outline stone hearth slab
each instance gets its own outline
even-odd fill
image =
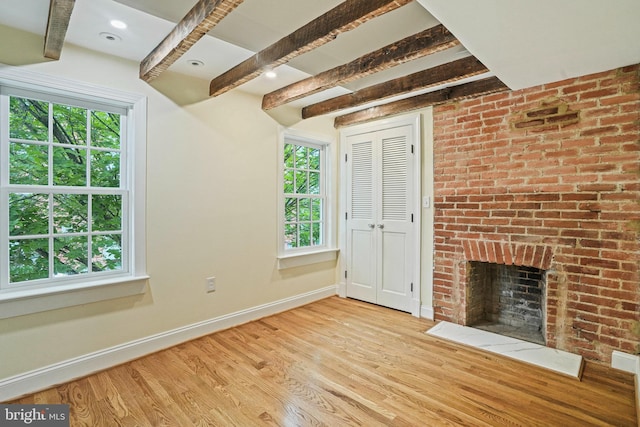
[[[504,336],[489,332],[448,322],[442,321],[430,329],[426,333],[430,335],[467,345],[528,363],[579,379],[582,373],[583,363],[582,356],[509,337]]]

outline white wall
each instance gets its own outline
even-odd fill
[[[147,256],[148,272],[151,276],[148,293],[141,295],[0,320],[0,380],[62,361],[183,326],[323,288],[336,283],[335,262],[280,271],[276,269],[277,235],[277,138],[278,124],[261,111],[259,98],[237,90],[196,104],[181,107],[138,78],[138,64],[102,55],[72,46],[65,46],[61,60],[23,66],[32,71],[78,80],[143,94],[148,97]],[[303,122],[296,128],[335,138],[336,133],[329,118],[319,118]],[[217,276],[217,292],[205,294],[204,278],[208,276]]]
[[[433,109],[431,107],[420,110],[421,119],[422,143],[421,153],[422,157],[422,181],[421,185],[422,197],[429,197],[430,205],[427,209],[423,206],[421,214],[421,225],[422,229],[421,236],[421,316],[433,320],[434,316],[433,303],[433,278],[434,234],[434,168],[433,145]]]

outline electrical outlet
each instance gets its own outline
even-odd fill
[[[206,278],[206,291],[209,292],[214,292],[216,289],[216,278],[214,277],[210,277]]]

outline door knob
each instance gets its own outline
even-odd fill
[[[368,227],[372,229],[376,226],[375,225],[370,223],[369,225],[368,223]]]
[[[383,229],[384,228],[384,224],[379,224],[376,226],[380,229]]]

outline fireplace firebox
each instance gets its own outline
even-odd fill
[[[540,344],[545,345],[545,271],[535,267],[470,261],[467,278],[466,307],[466,319],[467,325],[492,332]]]

